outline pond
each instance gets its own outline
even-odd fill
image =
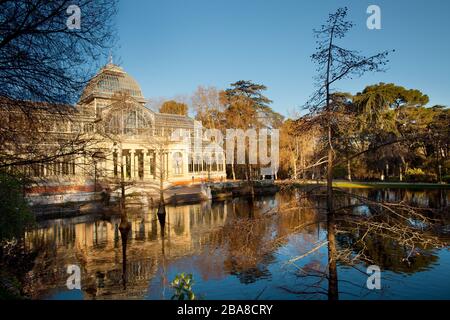
[[[156,209],[146,208],[129,209],[127,214],[131,227],[127,240],[122,241],[119,217],[106,218],[100,215],[90,215],[39,222],[37,227],[26,234],[26,247],[38,253],[26,287],[33,299],[170,299],[174,293],[170,283],[180,273],[192,274],[194,282],[193,290],[199,299],[327,299],[327,287],[328,253],[326,245],[318,245],[328,238],[326,222],[322,220],[319,208],[325,206],[325,198],[308,198],[305,206],[291,209],[284,206],[301,198],[302,191],[294,190],[257,198],[252,203],[242,197],[222,201],[167,207],[166,224],[161,224],[156,214]],[[450,299],[450,248],[446,246],[436,249],[423,249],[411,259],[402,259],[403,248],[394,242],[378,242],[367,250],[381,269],[381,289],[371,290],[367,288],[367,264],[360,262],[349,264],[337,261],[339,299]],[[403,201],[411,205],[429,208],[441,208],[449,203],[449,190],[362,190],[349,190],[377,201]],[[81,288],[68,289],[68,267],[72,265],[79,267],[81,278]],[[363,217],[371,212],[366,206],[355,206],[353,210]],[[356,235],[337,236],[338,246]],[[442,227],[449,232],[450,223]]]

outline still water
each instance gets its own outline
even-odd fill
[[[285,205],[300,197],[297,190],[259,198],[252,205],[246,199],[236,198],[223,201],[168,207],[165,225],[161,225],[156,215],[156,208],[132,208],[127,212],[131,228],[127,241],[123,241],[119,229],[120,217],[104,218],[100,214],[40,222],[36,228],[26,234],[27,247],[38,252],[27,288],[33,299],[170,299],[174,292],[169,284],[179,273],[193,274],[193,290],[200,299],[327,299],[327,279],[319,274],[326,274],[328,264],[327,247],[323,246],[295,262],[289,261],[309,252],[327,238],[326,222],[321,221],[318,207],[324,206],[324,199],[312,200],[305,206],[291,210],[285,209]],[[366,284],[368,276],[365,272],[368,266],[361,263],[351,266],[338,262],[339,299],[450,299],[450,247],[425,250],[412,261],[402,261],[394,244],[382,244],[373,252],[381,268],[381,290],[368,290]],[[392,190],[351,190],[372,199],[390,201],[404,201],[415,206],[436,208],[449,205],[449,190],[424,191]],[[68,278],[67,269],[69,265],[79,266],[81,273],[81,289],[68,290],[66,283]],[[310,275],[305,270],[313,271]],[[364,212],[364,206],[359,211]]]

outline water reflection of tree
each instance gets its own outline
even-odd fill
[[[270,273],[267,267],[275,258],[269,254],[271,249],[268,245],[267,236],[271,223],[270,219],[262,218],[255,219],[247,218],[241,218],[228,223],[219,231],[220,235],[216,238],[218,241],[217,245],[226,248],[224,263],[224,269],[229,273],[237,276],[242,283],[250,283],[255,282],[258,278],[269,277]]]
[[[275,259],[269,254],[270,250],[267,246],[269,238],[269,232],[272,222],[272,216],[268,215],[261,215],[258,209],[262,204],[258,201],[251,204],[252,208],[248,202],[235,199],[228,207],[229,210],[228,215],[233,218],[228,220],[223,227],[213,230],[208,236],[209,250],[207,256],[209,261],[214,257],[218,259],[216,252],[217,248],[221,249],[222,258],[218,262],[222,264],[224,272],[237,276],[242,283],[251,283],[260,278],[270,276],[267,266]],[[203,258],[199,265],[205,265]]]
[[[167,268],[175,259],[187,255],[192,256],[185,267],[192,267],[192,262],[205,280],[211,278],[220,279],[229,274],[236,276],[243,283],[250,283],[269,277],[277,276],[269,265],[284,259],[287,254],[297,261],[292,261],[292,267],[297,264],[298,285],[290,285],[291,292],[310,298],[332,295],[337,298],[343,293],[338,287],[348,279],[337,277],[341,266],[350,266],[365,271],[361,264],[377,264],[384,270],[409,273],[420,271],[436,261],[432,246],[421,247],[420,238],[414,238],[414,233],[406,233],[400,238],[395,233],[405,229],[406,221],[396,214],[402,206],[401,214],[415,223],[411,226],[419,226],[423,215],[427,220],[439,217],[439,212],[413,208],[419,215],[414,215],[407,210],[405,204],[392,203],[386,208],[372,199],[378,194],[362,190],[349,194],[343,191],[335,195],[336,214],[334,232],[328,232],[330,236],[335,234],[336,250],[328,256],[335,256],[336,265],[328,264],[327,220],[324,191],[321,187],[311,186],[304,189],[297,189],[279,193],[275,197],[256,199],[253,207],[254,213],[250,216],[248,203],[241,198],[208,207],[190,207],[188,219],[180,220],[170,208],[163,225],[153,211],[148,222],[152,227],[146,232],[148,245],[144,246],[144,239],[140,240],[142,235],[142,216],[130,214],[134,233],[130,232],[128,246],[122,252],[121,241],[127,237],[119,235],[120,218],[112,221],[110,231],[116,226],[114,240],[104,238],[101,228],[94,228],[93,222],[89,223],[90,228],[78,230],[77,241],[91,234],[93,239],[77,242],[74,236],[77,228],[66,222],[49,227],[46,233],[36,231],[26,239],[29,246],[32,242],[45,248],[47,253],[39,256],[34,269],[36,297],[65,282],[67,275],[64,268],[68,264],[79,264],[82,270],[83,278],[82,287],[86,298],[119,297],[142,297],[148,289],[148,281],[153,278],[159,268],[163,289],[168,285],[166,274]],[[183,224],[188,236],[177,238],[175,228],[178,223]],[[434,230],[420,229],[420,233],[431,237],[430,244],[434,244]],[[376,226],[385,225],[399,227],[389,234]],[[333,271],[337,278],[334,286],[328,286],[329,276]],[[118,244],[104,249],[101,243],[108,240]],[[122,275],[126,270],[127,290],[123,290]],[[414,198],[404,192],[395,199]],[[61,274],[56,275],[51,271],[55,269],[61,270]],[[412,242],[408,238],[414,239],[414,249],[410,255]],[[127,250],[127,263],[123,264],[124,254]],[[98,240],[97,245],[91,246],[94,239]],[[278,271],[292,270],[289,266]],[[322,244],[321,250],[312,251]],[[437,227],[437,221],[433,220],[433,226]],[[406,239],[405,244],[398,240]],[[187,239],[188,249],[184,245]],[[363,208],[370,207],[370,212]]]
[[[295,294],[325,294],[330,299],[339,299],[339,292],[338,265],[349,266],[359,270],[360,265],[377,265],[383,270],[389,270],[395,272],[412,273],[424,270],[438,260],[433,250],[446,244],[439,236],[445,223],[441,218],[445,208],[435,209],[415,207],[405,202],[388,202],[396,199],[384,194],[381,200],[378,193],[368,192],[369,196],[364,196],[362,192],[353,193],[345,190],[336,190],[334,199],[335,211],[331,214],[317,206],[318,215],[326,218],[327,237],[317,244],[316,247],[291,260],[294,264],[310,255],[314,254],[318,249],[326,245],[328,250],[327,268],[319,268],[299,267],[299,276],[307,278],[316,278],[317,281],[310,282],[303,288],[296,290],[288,288],[284,289]],[[325,200],[325,190],[321,187],[315,187],[303,192],[297,193],[313,202],[317,199]],[[297,198],[288,205],[290,211],[305,207],[305,203]],[[324,289],[324,283],[328,283],[328,288]],[[351,283],[360,287],[361,284]]]
[[[122,279],[123,289],[126,290],[127,286],[127,246],[129,234],[131,229],[131,225],[128,219],[126,212],[124,212],[126,211],[122,212],[121,221],[119,226],[120,236],[121,234],[122,254]]]
[[[286,201],[285,197],[289,198],[292,196],[280,194],[274,203],[267,203],[267,199],[255,200],[251,207],[246,201],[236,200],[229,207],[230,212],[228,214],[231,218],[222,228],[212,231],[208,237],[209,251],[198,265],[209,266],[211,261],[223,264],[223,272],[237,276],[242,283],[253,283],[259,279],[272,277],[268,267],[275,262],[277,249],[288,243],[291,235],[300,232],[303,240],[299,246],[306,248],[317,239],[317,215],[309,210],[300,209],[292,210],[280,204]],[[221,258],[217,254],[217,248],[220,248]],[[276,214],[281,210],[285,210],[283,215]]]
[[[408,246],[399,246],[395,240],[389,239],[384,239],[377,235],[367,235],[363,245],[355,234],[338,235],[338,242],[340,247],[352,248],[354,253],[358,253],[364,257],[368,257],[371,264],[382,266],[384,270],[412,274],[417,272],[426,270],[433,263],[437,262],[438,258],[434,253],[434,251],[418,247],[415,249],[415,253],[411,256]],[[410,256],[407,260],[404,258]]]

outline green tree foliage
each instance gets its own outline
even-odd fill
[[[231,112],[237,111],[238,106],[244,104],[254,112],[254,117],[248,119],[248,127],[260,127],[262,126],[276,128],[280,127],[283,121],[283,116],[273,110],[269,105],[273,102],[262,93],[267,90],[267,86],[260,84],[256,84],[250,81],[241,80],[231,84],[231,87],[225,91],[225,97],[228,107],[228,111]]]
[[[25,252],[25,248],[23,244],[24,233],[27,228],[33,225],[34,219],[24,198],[23,199],[22,185],[18,179],[9,175],[4,173],[0,173],[0,280],[0,299],[18,299],[22,298],[22,282],[27,272],[31,269],[34,258],[34,252]]]
[[[379,83],[379,84],[367,86],[363,91],[355,96],[355,103],[359,106],[363,106],[366,111],[370,108],[398,108],[402,106],[421,106],[426,105],[429,101],[429,97],[416,89],[407,89],[401,86],[396,85],[392,83]]]
[[[169,100],[169,101],[164,102],[159,109],[160,113],[182,115],[186,116],[188,113],[188,108],[187,104],[178,102],[173,100]]]
[[[447,173],[448,167],[445,161],[448,157],[449,125],[449,110],[444,107],[425,107],[429,100],[427,95],[416,89],[409,89],[393,84],[380,84],[369,86],[355,96],[353,100],[361,142],[366,148],[374,150],[364,155],[369,170],[376,171],[387,176],[393,176],[397,179],[402,179],[408,169],[412,166],[420,168],[426,171],[422,181],[439,180],[439,166]],[[387,145],[375,150],[376,146],[382,146],[383,144]],[[417,176],[413,180],[417,181]]]
[[[443,106],[425,107],[429,100],[428,96],[417,89],[410,89],[394,84],[387,84],[382,83],[368,86],[362,91],[353,96],[342,93],[334,93],[330,95],[329,111],[333,114],[329,122],[334,136],[332,145],[337,161],[334,167],[334,177],[352,179],[352,175],[358,179],[386,179],[399,181],[432,182],[444,181],[450,170],[449,152],[450,148],[450,109]],[[318,139],[316,159],[320,159],[326,154],[319,152],[326,147],[327,139],[325,133],[321,132]],[[316,122],[327,118],[325,109],[315,114]],[[303,117],[305,123],[312,122],[310,117]],[[413,168],[423,174],[411,174]],[[296,132],[295,137],[303,136],[304,132]],[[289,167],[291,163],[285,163],[284,170]],[[288,136],[293,136],[291,131]],[[289,168],[295,171],[294,167]]]
[[[199,87],[192,97],[192,106],[196,113],[195,118],[203,123],[204,128],[220,129],[225,136],[227,129],[241,129],[245,131],[248,129],[279,128],[283,122],[283,116],[272,109],[270,105],[273,102],[263,94],[268,88],[264,85],[255,83],[251,81],[240,80],[234,83],[230,84],[230,88],[222,91],[212,87]],[[249,179],[259,171],[253,169],[258,166],[250,165],[238,165],[232,164],[226,168],[230,169],[233,179],[238,178],[244,178]]]
[[[273,110],[269,105],[273,102],[263,94],[267,90],[266,86],[248,81],[240,80],[230,85],[231,87],[223,92],[220,97],[222,105],[224,106],[223,117],[223,123],[222,127],[226,129],[240,129],[245,130],[250,129],[273,128],[279,128],[282,124],[283,120],[283,116]],[[247,165],[233,165],[229,166],[232,172],[233,179],[237,177],[249,180],[259,175],[258,165],[249,164],[247,160]],[[248,159],[248,152],[245,158]]]
[[[6,174],[0,174],[0,242],[1,242],[15,238],[20,238],[23,234],[26,228],[32,224],[34,219],[24,198],[20,182],[17,179]]]
[[[356,111],[361,117],[359,124],[366,128],[376,126],[389,126],[394,121],[400,109],[407,107],[418,107],[426,105],[429,101],[429,97],[418,90],[414,89],[407,89],[401,86],[396,85],[392,83],[387,84],[383,83],[380,83],[375,85],[367,86],[362,92],[358,93],[353,97],[353,101]],[[386,113],[390,110],[395,110],[396,112]]]

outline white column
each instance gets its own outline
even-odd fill
[[[124,161],[122,148],[117,151],[117,177],[121,178],[122,173],[121,170],[124,170]],[[125,172],[124,173],[124,179],[126,179]]]
[[[104,175],[104,176],[109,177],[113,177],[114,175],[114,165],[113,152],[106,154],[105,164]]]
[[[161,169],[160,161],[160,157],[159,152],[155,151],[153,155],[155,159],[154,161],[155,165],[155,178],[158,179],[159,179],[160,175],[160,167]]]
[[[124,175],[124,179],[128,179],[127,174],[127,156],[122,152],[121,154],[123,166]]]
[[[169,166],[169,158],[172,158],[170,157],[169,157],[169,153],[167,152],[165,153],[165,157],[166,173],[166,180],[169,177],[170,171],[168,171],[172,169]]]
[[[150,163],[149,167],[150,173],[150,178],[156,178],[152,175],[152,171],[155,171],[156,173],[156,168],[153,168],[154,163],[156,165],[154,158],[155,157],[157,156],[155,154],[152,150],[149,155],[149,159]]]
[[[133,148],[131,151],[130,149],[131,165],[131,178],[134,179],[135,179],[137,175],[136,174],[135,157],[135,151]]]
[[[182,172],[184,177],[188,177],[190,180],[192,175],[189,174],[189,158],[188,153],[187,151],[182,153],[183,162],[182,165]]]
[[[144,179],[149,179],[150,177],[150,160],[149,151],[144,149],[143,151],[143,155],[144,175]]]

